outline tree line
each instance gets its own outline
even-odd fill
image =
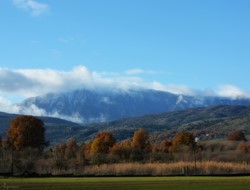
[[[192,132],[184,131],[178,132],[173,139],[165,139],[157,143],[153,143],[148,132],[144,129],[139,129],[135,131],[132,138],[118,142],[110,132],[106,131],[99,132],[93,139],[88,142],[79,143],[73,138],[64,143],[61,143],[53,146],[49,146],[49,142],[46,141],[44,123],[38,118],[31,116],[20,116],[10,121],[10,126],[6,134],[5,138],[0,138],[1,163],[0,168],[0,173],[8,172],[21,174],[25,171],[34,171],[38,173],[51,173],[55,171],[68,173],[70,170],[82,168],[88,165],[96,165],[118,163],[129,163],[134,162],[145,163],[160,162],[165,163],[181,161],[201,161],[205,160],[230,161],[250,161],[250,146],[243,132],[235,130],[228,135],[228,141],[223,142],[199,142],[194,136]],[[245,155],[240,157],[238,155]]]

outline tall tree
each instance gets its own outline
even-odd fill
[[[73,139],[69,139],[66,145],[66,151],[65,151],[67,159],[69,159],[76,158],[78,149],[79,149],[79,145],[78,147],[76,140],[72,138]]]
[[[139,130],[134,132],[134,134],[132,142],[132,146],[135,148],[141,149],[142,150],[146,152],[150,151],[151,148],[149,136],[147,131],[143,129],[139,129]]]
[[[89,151],[93,154],[105,153],[103,154],[105,154],[109,152],[110,148],[116,143],[116,140],[111,133],[107,132],[102,132],[98,134],[97,134],[91,145],[91,150]]]
[[[230,141],[247,141],[247,140],[244,133],[241,131],[237,130],[232,132],[230,134],[229,132],[228,139]]]
[[[44,137],[45,130],[43,121],[35,117],[31,116],[26,116],[22,115],[10,121],[10,126],[7,132],[6,137],[7,144],[13,148],[13,150],[19,151],[27,147],[37,148],[37,149],[41,150],[49,143],[45,141],[45,135]]]
[[[0,137],[0,149],[1,149],[3,144],[1,135]]]
[[[3,154],[2,151],[3,144],[1,135],[0,138],[0,158],[1,160],[3,155],[1,154]]]
[[[188,145],[193,145],[195,139],[194,138],[193,134],[189,132],[182,131],[182,132],[177,133],[172,142],[172,146],[174,151],[178,151],[178,149],[179,149],[181,145],[185,145],[190,146]]]

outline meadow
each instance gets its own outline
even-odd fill
[[[28,190],[67,190],[78,190],[82,189],[91,190],[96,190],[100,189],[105,190],[160,190],[164,189],[173,190],[215,190],[250,190],[250,176],[230,177],[182,177],[71,177],[62,177],[40,178],[0,178],[0,184],[2,185],[5,183],[12,188]]]

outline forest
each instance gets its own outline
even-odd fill
[[[4,175],[31,176],[65,175],[80,176],[153,176],[176,175],[209,175],[248,174],[250,170],[250,143],[246,138],[242,131],[236,130],[230,133],[226,139],[220,141],[200,140],[196,137],[192,131],[180,131],[171,139],[156,139],[143,128],[134,131],[133,137],[121,141],[117,141],[113,134],[107,131],[101,131],[91,140],[84,142],[78,142],[72,138],[65,142],[51,146],[46,140],[44,135],[45,129],[41,120],[32,116],[19,116],[10,122],[10,126],[5,137],[0,138],[0,157],[1,161],[0,168],[0,173]]]

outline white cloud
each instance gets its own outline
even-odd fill
[[[18,113],[19,111],[19,110],[18,106],[11,104],[13,103],[3,97],[0,96],[0,103],[1,111],[2,111],[10,113]]]
[[[47,12],[49,8],[49,6],[48,5],[43,3],[39,3],[38,1],[34,0],[12,0],[13,4],[20,9],[21,9],[28,12],[32,15],[34,16],[38,16],[42,14]]]
[[[27,97],[40,95],[45,94],[50,92],[54,92],[67,91],[75,89],[84,87],[88,87],[94,83],[93,80],[93,76],[94,74],[89,71],[86,67],[80,66],[79,67],[75,67],[72,71],[67,72],[48,69],[46,69],[16,70],[12,71],[12,75],[17,76],[21,75],[24,80],[24,83],[30,83],[26,86],[25,90],[24,88],[20,88],[19,91],[23,96],[27,96]],[[18,81],[22,80],[20,76]],[[25,80],[31,81],[33,82],[28,82]],[[1,76],[0,74],[0,78],[1,80]],[[0,85],[0,89],[1,91],[1,87]]]
[[[24,98],[43,95],[47,93],[68,91],[81,88],[94,89],[102,88],[100,89],[125,90],[139,88],[153,89],[170,92],[176,94],[181,94],[195,96],[199,95],[204,96],[214,96],[219,95],[219,96],[236,98],[237,97],[250,97],[250,93],[244,91],[232,85],[224,85],[219,87],[218,90],[207,89],[203,90],[194,89],[184,85],[168,84],[163,84],[156,81],[148,82],[139,77],[118,75],[118,73],[112,74],[104,72],[93,72],[82,66],[78,66],[69,71],[61,71],[49,69],[31,69],[13,70],[0,68],[0,94],[6,94],[25,97]]]
[[[86,123],[85,119],[78,113],[76,113],[70,116],[66,115],[59,114],[58,112],[54,112],[53,114],[47,114],[44,116],[48,116],[62,119],[70,121],[77,123]]]
[[[63,119],[77,123],[84,123],[86,122],[84,118],[78,114],[77,113],[70,116],[62,115],[56,112],[55,112],[51,114],[47,113],[45,110],[40,108],[33,104],[29,106],[25,107],[23,105],[21,106],[18,104],[14,104],[10,101],[1,96],[0,97],[0,111],[3,112],[15,114],[21,114],[37,116],[46,116],[59,118]],[[104,121],[104,119],[102,118],[94,118],[91,120],[96,121]]]
[[[45,116],[46,114],[45,110],[41,109],[34,105],[32,105],[28,107],[24,107],[17,104],[14,104],[8,100],[3,97],[0,96],[0,103],[1,111],[9,113],[21,114],[34,115],[41,116]]]
[[[116,75],[109,75],[97,72],[93,72],[89,71],[86,67],[82,66],[78,66],[67,72],[49,69],[26,69],[16,70],[6,69],[0,68],[0,94],[15,94],[26,98],[28,97],[44,95],[44,94],[52,92],[57,92],[68,91],[81,88],[85,88],[92,89],[97,88],[120,89],[126,90],[132,88],[138,88],[146,85],[143,79],[135,77],[123,77]]]
[[[226,85],[221,85],[218,90],[217,93],[219,96],[226,97],[235,98],[233,99],[238,98],[248,98],[250,97],[250,93],[242,90],[235,86],[228,84]]]
[[[136,68],[137,69],[134,69],[128,70],[124,72],[126,75],[131,75],[146,74],[155,74],[158,72],[151,70],[144,70]]]
[[[152,82],[149,86],[151,86],[149,87],[155,90],[164,91],[169,92],[175,94],[181,94],[193,96],[197,94],[197,91],[193,89],[191,89],[191,88],[184,85],[176,85],[172,84],[166,85],[160,83],[156,81]]]

